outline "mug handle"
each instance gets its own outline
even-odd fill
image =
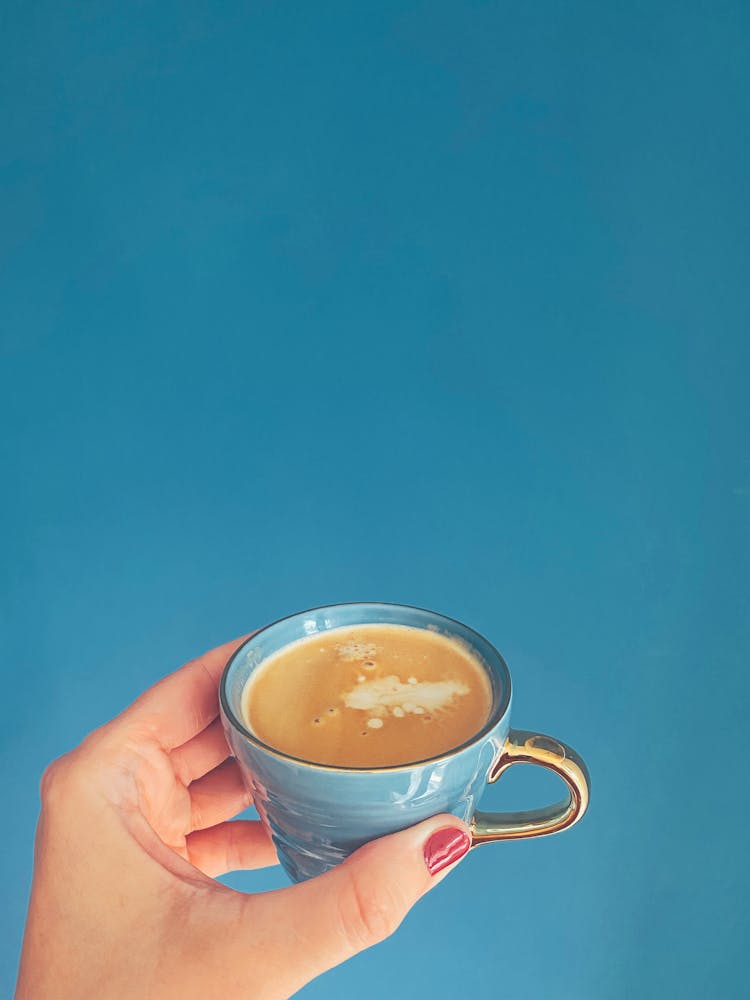
[[[529,731],[511,730],[489,772],[488,783],[494,782],[511,766],[518,763],[536,764],[555,772],[568,787],[568,797],[557,804],[528,811],[508,813],[476,812],[471,822],[472,846],[495,841],[541,836],[558,832],[575,824],[584,814],[588,806],[590,791],[590,780],[586,764],[571,747],[551,737]]]

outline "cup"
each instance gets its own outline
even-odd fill
[[[471,826],[472,847],[491,842],[547,835],[569,828],[583,816],[589,800],[589,776],[584,762],[571,747],[546,735],[510,728],[511,678],[503,658],[486,639],[462,623],[430,611],[401,605],[377,603],[351,603],[323,607],[295,614],[263,628],[244,642],[228,661],[220,682],[220,711],[228,744],[240,767],[261,820],[272,837],[282,866],[294,882],[313,877],[337,865],[365,842],[402,829],[441,812],[453,813]],[[487,672],[492,689],[492,707],[487,723],[464,744],[430,759],[400,765],[366,768],[331,766],[293,757],[265,744],[246,727],[241,709],[242,692],[250,676],[274,653],[293,642],[340,627],[387,623],[426,629],[464,641]],[[476,806],[487,784],[496,781],[512,764],[532,763],[556,772],[568,788],[566,798],[556,804],[525,812],[497,813],[479,811]]]

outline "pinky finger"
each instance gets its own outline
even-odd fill
[[[214,877],[235,870],[267,867],[278,863],[274,845],[260,822],[239,820],[225,822],[189,834],[186,839],[187,857],[191,864],[209,876]]]

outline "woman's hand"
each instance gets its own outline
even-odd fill
[[[337,868],[308,882],[255,896],[238,893],[212,878],[229,870],[257,868],[277,863],[273,844],[258,821],[227,821],[251,803],[236,762],[230,757],[218,717],[217,681],[238,640],[205,654],[156,684],[116,719],[89,735],[80,746],[49,766],[42,780],[42,810],[36,837],[34,875],[17,990],[17,1000],[78,1000],[190,998],[285,998],[316,976],[391,934],[414,903],[445,874],[470,846],[466,828],[454,815],[439,816],[365,846]]]

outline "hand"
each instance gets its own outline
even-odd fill
[[[218,683],[223,667],[241,639],[211,651],[157,683],[116,719],[89,735],[79,747],[52,763],[42,778],[42,809],[36,837],[34,875],[16,997],[20,1000],[212,998],[271,1000],[288,997],[316,976],[392,934],[414,903],[452,868],[468,847],[467,828],[453,815],[443,815],[364,846],[339,867],[311,881],[255,896],[235,892],[212,878],[229,870],[258,868],[277,862],[272,842],[258,821],[228,821],[252,801],[225,741],[218,716]]]

